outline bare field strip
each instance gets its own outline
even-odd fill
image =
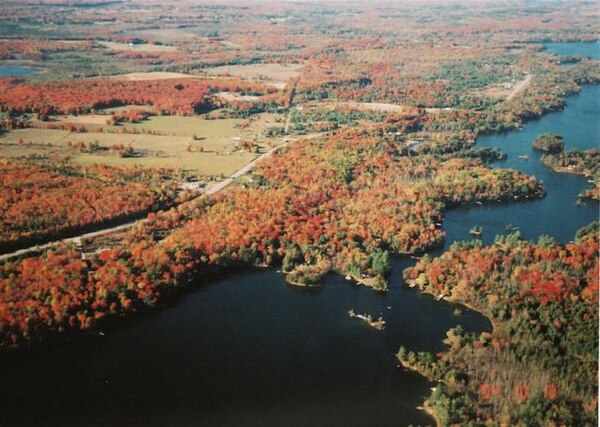
[[[387,103],[372,103],[366,102],[344,101],[334,101],[332,102],[319,102],[314,104],[320,107],[329,108],[333,108],[346,107],[352,109],[364,111],[389,112],[395,112],[400,113],[406,110],[408,108],[402,105]],[[308,104],[310,106],[313,104]]]
[[[98,42],[98,44],[106,48],[113,50],[119,51],[158,52],[173,52],[178,50],[178,48],[174,46],[159,45],[149,44],[132,44],[112,42]]]
[[[161,134],[171,136],[186,136],[190,137],[195,135],[200,138],[223,137],[232,138],[239,135],[241,131],[239,128],[244,121],[240,119],[227,119],[209,120],[196,116],[153,116],[139,123],[128,123],[118,126],[105,126],[106,130],[117,132],[123,127],[148,132],[156,132]]]
[[[191,78],[200,78],[201,76],[182,73],[174,72],[135,72],[126,74],[112,76],[111,78],[119,80],[143,81],[150,80],[164,80],[168,79]]]
[[[227,101],[244,101],[253,102],[258,101],[260,97],[259,96],[247,95],[240,95],[234,92],[220,92],[214,95],[216,96],[223,99]]]
[[[105,114],[91,114],[76,116],[63,116],[53,117],[50,123],[67,125],[72,124],[87,127],[90,131],[100,128],[105,132],[126,136],[122,133],[124,129],[129,130],[135,129],[141,133],[152,133],[165,136],[197,136],[199,140],[203,140],[214,137],[223,137],[232,138],[237,136],[247,138],[262,134],[267,127],[274,125],[284,120],[284,115],[272,113],[262,113],[251,120],[237,119],[206,119],[207,115],[197,116],[152,116],[138,123],[125,123],[118,125],[107,125],[107,120],[111,118],[109,114],[138,109],[145,110],[149,107],[141,106],[131,106],[104,110]],[[34,120],[35,127],[44,127],[47,123]],[[35,128],[32,133],[22,133],[28,137],[36,138]],[[89,134],[98,135],[97,131]],[[216,111],[212,111],[212,117]],[[54,138],[49,142],[54,142]]]
[[[273,63],[265,64],[230,65],[204,69],[203,71],[210,75],[229,75],[243,78],[265,80],[284,83],[291,79],[299,76],[303,65],[299,64],[294,64],[284,65]]]
[[[115,166],[132,166],[134,165],[153,168],[158,168],[165,167],[192,171],[202,175],[219,176],[226,176],[231,174],[256,158],[256,154],[238,152],[227,155],[219,155],[213,152],[196,153],[181,153],[180,155],[165,157],[154,157],[148,156],[144,157],[122,158],[115,156],[98,156],[82,154],[72,157],[72,161],[83,165],[104,164]]]

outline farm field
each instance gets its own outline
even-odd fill
[[[272,82],[279,85],[286,83],[290,79],[298,77],[303,67],[301,64],[290,64],[284,65],[273,63],[268,63],[264,64],[234,65],[218,66],[203,70],[209,75],[227,75],[251,79],[262,80]]]
[[[154,72],[140,72],[111,76],[115,79],[120,80],[153,80],[170,79],[185,78],[194,77],[194,75],[187,74],[175,72],[161,72],[158,71]]]
[[[112,42],[99,42],[98,44],[103,47],[108,49],[120,51],[145,52],[173,52],[179,50],[174,46],[159,45],[151,44],[132,44]]]
[[[198,176],[228,176],[255,158],[257,153],[242,150],[237,146],[234,137],[244,140],[257,138],[258,149],[275,145],[278,140],[264,136],[265,130],[283,120],[280,115],[265,113],[250,120],[234,119],[206,119],[202,117],[167,116],[152,116],[142,122],[116,126],[109,126],[105,123],[109,115],[84,115],[72,117],[61,117],[58,122],[75,124],[93,129],[103,128],[104,132],[95,131],[80,133],[54,129],[19,129],[0,135],[0,145],[3,156],[16,158],[39,155],[62,158],[69,158],[76,163],[84,165],[101,164],[120,166],[131,166],[135,165],[156,168],[164,167],[168,168],[183,169]],[[115,145],[131,146],[136,154],[130,157],[121,157],[110,148]],[[85,145],[99,143],[100,149],[92,153],[83,153],[75,147],[81,143]],[[139,133],[120,133],[123,128],[134,130]],[[150,134],[152,132],[162,135]]]
[[[200,139],[230,138],[241,135],[242,131],[241,126],[245,120],[237,119],[229,119],[207,120],[201,116],[186,117],[184,116],[152,116],[139,123],[126,124],[117,126],[108,126],[103,128],[110,132],[118,132],[121,127],[125,127],[129,129],[136,129],[142,132],[156,132],[164,135],[183,136],[193,136],[195,133]]]
[[[203,177],[224,177],[230,175],[256,158],[257,154],[243,153],[224,154],[208,153],[187,153],[183,152],[179,153],[174,152],[170,155],[154,157],[147,156],[136,158],[123,158],[111,156],[95,156],[76,154],[72,156],[72,161],[76,163],[84,165],[103,164],[115,166],[131,166],[136,165],[151,168],[156,168],[167,167],[184,170],[191,176],[198,178]]]
[[[148,38],[161,41],[165,43],[170,43],[197,38],[202,34],[203,30],[206,31],[206,27],[200,29],[186,28],[179,28],[175,27],[171,28],[160,28],[138,29],[131,31],[130,34],[135,37]],[[213,29],[218,27],[214,24],[209,27]]]

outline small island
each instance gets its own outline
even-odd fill
[[[366,323],[371,327],[378,330],[383,330],[385,327],[385,322],[381,316],[375,320],[372,315],[366,313],[362,314],[358,314],[352,309],[348,310],[348,315],[352,318],[358,318],[362,320]]]
[[[474,236],[479,237],[481,236],[483,232],[483,228],[480,226],[474,226],[470,229],[469,233]]]
[[[553,154],[562,152],[564,149],[564,145],[563,138],[561,135],[553,133],[545,133],[538,136],[533,142],[533,148],[540,151]]]

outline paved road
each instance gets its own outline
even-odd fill
[[[72,243],[76,243],[83,239],[96,237],[115,232],[125,230],[132,227],[136,223],[144,219],[124,223],[120,225],[102,229],[97,231],[87,233],[68,238],[57,240],[51,242],[22,249],[6,254],[0,255],[0,261],[6,260],[35,251],[43,250],[52,246],[56,245],[61,242]],[[211,187],[198,196],[211,195],[218,193],[233,183],[235,179],[243,175],[253,169],[261,160],[270,156],[276,151],[289,144],[288,139],[286,141],[270,149],[245,166],[240,169],[228,178]]]
[[[288,141],[274,147],[269,150],[248,164],[237,171],[232,175],[228,178],[216,184],[209,189],[204,192],[204,194],[212,195],[221,191],[232,183],[237,178],[245,174],[254,168],[258,162],[272,155],[276,151],[285,146],[290,142]]]

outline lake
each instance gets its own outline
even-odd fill
[[[444,228],[447,233],[448,241],[470,239],[469,230],[474,225],[482,225],[484,234],[483,239],[485,243],[492,243],[495,235],[506,233],[506,226],[510,224],[518,226],[526,239],[537,239],[541,234],[551,235],[558,241],[564,243],[572,240],[576,230],[598,219],[598,204],[594,202],[587,202],[582,206],[576,205],[578,192],[590,185],[585,177],[569,174],[558,174],[545,166],[540,162],[541,153],[532,148],[532,142],[540,133],[553,132],[563,135],[566,149],[578,148],[583,150],[599,146],[600,138],[600,86],[583,86],[580,93],[566,98],[567,108],[562,111],[550,113],[539,119],[527,122],[521,131],[489,135],[479,138],[477,144],[481,147],[500,147],[508,156],[507,160],[494,163],[492,167],[513,168],[543,180],[547,194],[546,198],[529,202],[471,207],[463,207],[449,211],[445,216]],[[528,155],[528,160],[519,159],[518,155]]]
[[[593,42],[586,43],[574,42],[560,42],[544,43],[545,50],[556,55],[577,56],[588,57],[592,59],[600,59],[600,41]]]
[[[14,77],[30,75],[31,74],[43,72],[42,68],[26,66],[10,65],[3,65],[2,66],[0,62],[0,77]]]
[[[121,324],[103,337],[95,336],[45,351],[3,366],[0,425],[38,425],[40,419],[50,419],[58,425],[229,426],[304,426],[312,424],[323,426],[397,426],[400,419],[426,425],[431,419],[415,409],[430,392],[430,384],[418,375],[398,368],[394,355],[401,343],[414,350],[442,351],[446,329],[460,323],[468,330],[490,330],[489,321],[469,310],[459,316],[453,315],[454,305],[437,303],[434,299],[409,290],[400,283],[401,268],[408,263],[396,262],[394,268],[391,292],[384,295],[348,283],[339,276],[330,276],[320,291],[305,291],[286,285],[281,274],[273,270],[257,270],[229,275],[186,295],[177,304]],[[382,313],[388,323],[385,331],[377,331],[346,315],[350,308],[375,314]]]
[[[252,269],[207,281],[198,280],[196,288],[161,310],[123,322],[105,331],[105,336],[92,335],[15,360],[5,361],[0,369],[0,425],[62,425],[224,426],[398,426],[433,423],[430,417],[417,409],[433,385],[420,376],[398,367],[394,355],[401,344],[411,350],[442,351],[446,330],[459,324],[469,331],[490,331],[489,320],[467,309],[455,315],[456,305],[438,301],[407,288],[401,278],[401,270],[415,262],[411,259],[394,259],[389,292],[381,295],[366,288],[350,284],[340,276],[330,275],[321,289],[306,291],[286,285],[281,274],[272,269]],[[554,131],[563,134],[567,147],[587,148],[599,145],[600,133],[598,123],[600,87],[588,87],[567,99],[567,108],[526,124],[522,130],[479,138],[478,146],[498,146],[508,153],[508,160],[496,163],[493,167],[512,167],[544,179],[548,197],[531,202],[456,209],[448,212],[443,226],[448,234],[446,247],[454,240],[470,239],[468,231],[475,224],[483,226],[485,242],[491,242],[495,233],[505,233],[506,224],[518,225],[527,239],[548,233],[563,243],[572,238],[576,229],[598,218],[597,204],[576,206],[577,193],[588,184],[582,177],[554,173],[539,162],[539,154],[531,149],[531,141],[541,132]],[[349,309],[384,316],[388,326],[383,332],[370,329],[361,321],[346,316]],[[530,156],[528,161],[517,159],[521,153]]]

